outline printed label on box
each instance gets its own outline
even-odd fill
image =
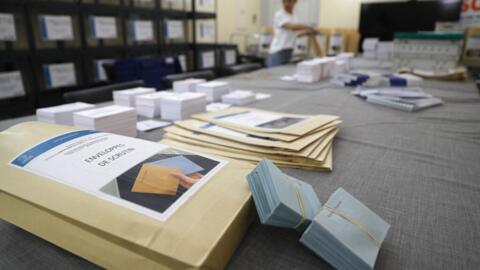
[[[17,39],[15,26],[14,15],[5,13],[0,13],[0,41],[16,41]]]
[[[18,71],[14,71],[10,72],[0,72],[0,99],[4,99],[9,98],[23,96],[25,95],[25,92],[23,84],[22,77],[21,73]]]
[[[183,21],[179,20],[166,20],[166,26],[167,38],[174,39],[180,38],[184,38],[184,26]]]
[[[211,68],[215,67],[215,56],[214,52],[203,52],[202,55],[202,68]]]
[[[170,216],[219,171],[228,163],[225,161],[160,144],[118,135],[86,130],[66,133],[47,140],[23,152],[11,161],[10,165],[29,172],[78,189],[99,198],[162,221],[166,220]]]
[[[44,66],[44,70],[45,84],[47,88],[55,88],[68,86],[72,86],[77,84],[76,80],[75,67],[73,63],[64,63],[62,64],[50,64]]]
[[[112,39],[117,38],[117,30],[116,19],[115,17],[99,16],[93,16],[89,19],[91,19],[91,23],[92,35],[94,38],[101,39]]]
[[[146,20],[133,20],[133,30],[134,34],[133,34],[135,42],[136,41],[150,41],[154,39],[153,26],[153,25],[152,21]]]
[[[41,36],[43,40],[53,41],[58,40],[73,40],[74,38],[72,20],[70,16],[58,15],[45,15],[39,16],[40,22],[40,26]]]

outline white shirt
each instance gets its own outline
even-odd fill
[[[285,49],[294,49],[295,41],[297,37],[297,32],[295,31],[289,30],[283,27],[286,23],[298,23],[297,17],[293,15],[288,13],[283,8],[275,13],[274,22],[274,36],[268,53],[272,54]]]

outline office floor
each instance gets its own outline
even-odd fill
[[[446,105],[415,113],[402,112],[370,104],[350,94],[350,89],[332,86],[325,82],[310,85],[281,81],[280,76],[294,74],[294,65],[256,72],[227,79],[234,87],[272,94],[272,98],[252,104],[251,107],[292,113],[313,114],[322,113],[340,115],[342,119],[341,130],[334,143],[334,170],[331,174],[292,169],[284,170],[289,174],[313,185],[322,202],[339,187],[344,188],[392,225],[378,257],[376,269],[476,269],[480,263],[480,181],[480,97],[474,82],[444,82],[426,81],[425,91],[444,100]],[[300,235],[291,230],[262,226],[256,219],[228,265],[228,269],[331,269],[328,265],[298,242]],[[94,265],[1,220],[0,225],[0,269],[57,269],[95,269]],[[356,67],[365,69],[388,70],[387,64],[356,59]],[[140,133],[139,137],[158,142],[163,132],[158,130],[148,133]],[[15,122],[16,120],[0,121],[0,131]],[[32,119],[27,117],[19,121]]]

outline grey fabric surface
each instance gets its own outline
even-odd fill
[[[271,80],[267,88],[262,86],[255,80],[238,80],[238,76],[227,80],[237,87],[244,87],[273,94],[273,98],[252,104],[252,107],[292,113],[316,114],[320,113],[340,115],[343,121],[340,132],[334,143],[334,170],[331,174],[292,169],[284,170],[289,174],[313,185],[322,202],[326,202],[328,198],[337,188],[342,187],[364,203],[392,225],[377,260],[376,269],[477,269],[480,264],[478,253],[480,249],[480,97],[474,83],[426,82],[425,91],[445,100],[446,105],[414,113],[407,113],[370,104],[350,94],[350,89],[334,87],[322,84],[309,85],[309,91],[295,91],[303,85],[288,87],[283,81]],[[298,242],[300,236],[295,231],[263,226],[256,219],[228,265],[228,269],[331,269],[328,265]],[[0,224],[0,269],[57,269],[91,269],[95,266],[3,221]],[[295,71],[293,66],[255,72],[251,76],[261,74],[290,75]],[[149,133],[142,133],[139,137],[155,141],[161,138],[162,130]],[[357,67],[364,65],[369,63],[357,61]],[[370,68],[380,67],[372,63]],[[0,129],[5,127],[0,122]]]

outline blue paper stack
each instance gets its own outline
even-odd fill
[[[373,269],[382,243],[386,236],[390,226],[382,219],[359,201],[341,188],[334,193],[316,216],[310,225],[301,237],[300,242],[302,243],[337,269]]]
[[[320,208],[320,202],[311,185],[298,180],[283,173],[269,160],[262,160],[254,170],[246,177],[249,184],[261,223],[278,227],[298,229],[300,231],[304,231]]]
[[[311,185],[291,177],[283,173],[271,162],[263,159],[254,170],[249,174],[247,178],[261,223],[277,227],[292,228],[304,233],[299,241],[337,269],[373,269],[382,243],[387,235],[390,225],[340,187],[322,207]]]

